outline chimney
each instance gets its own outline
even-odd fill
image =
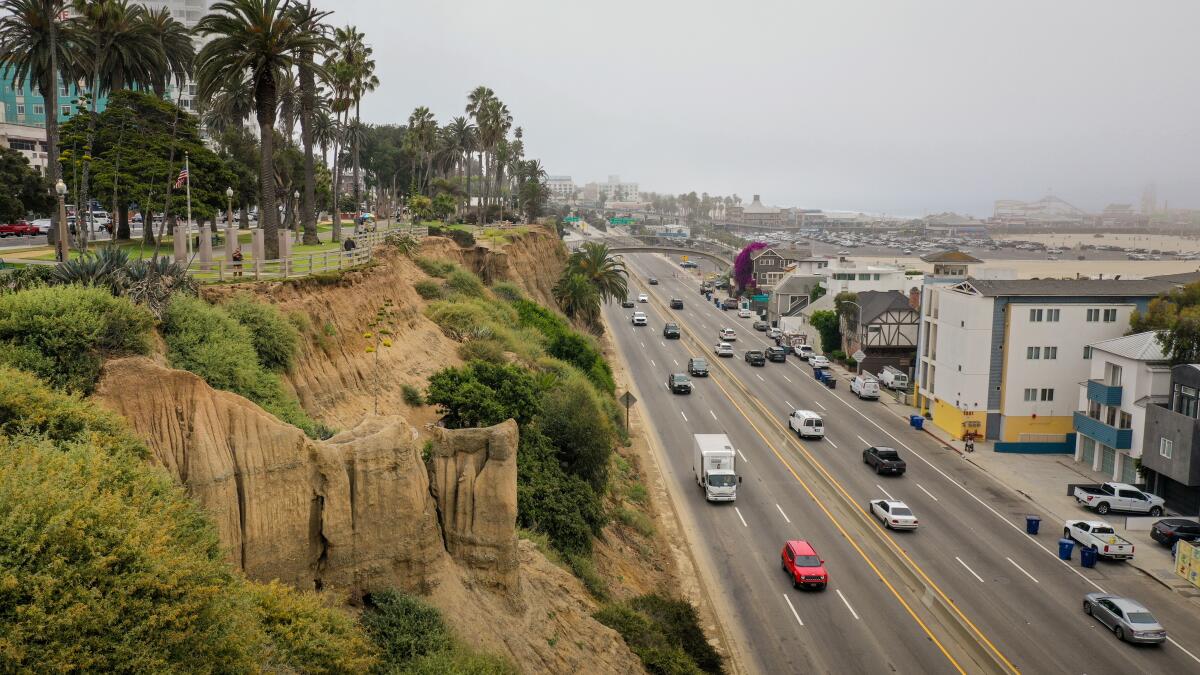
[[[920,311],[921,297],[921,291],[919,287],[912,287],[909,292],[908,299],[910,307],[916,311]]]
[[[752,199],[753,203],[759,203],[760,201],[760,195],[758,194],[754,194]]]

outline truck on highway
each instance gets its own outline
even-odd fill
[[[1144,492],[1129,484],[1110,482],[1087,486],[1076,486],[1073,494],[1079,504],[1094,509],[1099,515],[1105,515],[1111,510],[1115,510],[1136,513],[1145,513],[1155,517],[1162,515],[1164,499],[1155,495]]]
[[[1064,538],[1078,542],[1080,546],[1094,549],[1099,557],[1111,559],[1132,559],[1134,555],[1134,545],[1116,533],[1112,526],[1105,522],[1101,521],[1067,520],[1064,526]]]
[[[694,434],[693,470],[698,485],[704,492],[707,501],[735,501],[737,485],[741,480],[736,473],[736,451],[726,434]]]

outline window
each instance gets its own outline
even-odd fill
[[[1024,391],[1024,401],[1028,402],[1037,401],[1037,390],[1033,388],[1025,388]]]
[[[1042,388],[1040,392],[1041,401],[1050,402],[1054,400],[1054,388]]]
[[[1049,322],[1058,322],[1060,319],[1060,309],[1047,309],[1046,312],[1046,320]]]
[[[60,82],[59,91],[59,95],[65,97],[70,95],[69,88],[69,83],[65,82]]]
[[[858,274],[858,280],[861,280],[866,281],[871,280],[871,275],[866,273],[862,273]]]
[[[1029,322],[1039,322],[1043,321],[1043,309],[1029,309],[1030,313]]]
[[[1098,402],[1088,400],[1088,408],[1087,415],[1093,419],[1099,420],[1101,417],[1101,406]]]
[[[1111,407],[1106,407],[1106,411],[1105,422],[1108,426],[1112,427],[1116,427],[1117,415],[1117,408],[1109,406]]]
[[[881,275],[879,274],[873,274],[873,280],[875,280],[877,281],[881,279]]]
[[[33,104],[33,115],[45,115],[45,108],[44,104]]]
[[[1193,418],[1197,417],[1198,402],[1197,391],[1195,388],[1176,384],[1171,408],[1176,412]]]
[[[1121,411],[1119,415],[1118,428],[1123,429],[1131,429],[1131,416],[1128,412]]]
[[[1057,346],[1048,346],[1043,348],[1044,350],[1044,359],[1057,359]],[[1056,312],[1059,310],[1053,310]]]
[[[25,151],[35,151],[36,147],[35,142],[22,139],[9,139],[9,147],[14,150]]]
[[[1030,346],[1032,347],[1027,347],[1027,359],[1036,360],[1041,358],[1040,353],[1042,348],[1034,346]]]
[[[1116,322],[1117,318],[1117,309],[1105,309],[1103,313],[1103,322]]]
[[[26,106],[23,104],[16,104],[16,113],[19,117],[25,115],[26,111]]]
[[[1105,377],[1104,382],[1107,386],[1114,387],[1121,386],[1122,382],[1122,367],[1109,362],[1105,362]]]
[[[65,106],[60,106],[60,117],[65,118],[69,117],[71,113],[71,106],[67,105],[63,105]]]
[[[1165,438],[1160,438],[1159,455],[1170,460],[1173,454],[1173,441]]]
[[[1083,358],[1086,360],[1092,358],[1092,346],[1085,346],[1083,350]]]
[[[1098,322],[1100,319],[1100,309],[1096,308],[1088,308],[1086,315],[1086,320],[1089,322]]]

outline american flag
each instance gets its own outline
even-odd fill
[[[185,183],[187,183],[189,179],[188,169],[184,168],[180,173],[178,178],[174,186],[177,189],[183,187]]]

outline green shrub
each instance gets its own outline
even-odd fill
[[[49,285],[53,282],[53,268],[45,265],[26,265],[12,269],[0,272],[0,294],[7,293],[13,293]]]
[[[604,523],[603,508],[600,495],[579,477],[567,474],[560,465],[556,449],[534,424],[521,430],[518,449],[518,522],[523,527],[545,533],[556,550],[566,553],[588,555],[592,549],[592,536],[600,531]]]
[[[674,600],[655,594],[648,594],[627,601],[606,604],[593,615],[598,621],[620,633],[631,650],[638,655],[649,673],[723,673],[723,668],[719,656],[706,640],[693,607],[684,600]]]
[[[362,615],[361,621],[379,653],[382,670],[387,671],[396,667],[402,667],[415,658],[448,650],[453,646],[453,635],[437,610],[414,597],[389,589],[369,594],[366,599],[369,608]]]
[[[498,282],[492,285],[492,292],[499,298],[509,302],[513,302],[524,299],[524,293],[518,286],[510,282]]]
[[[604,578],[596,569],[593,561],[589,556],[578,554],[567,554],[567,560],[573,572],[580,580],[592,596],[601,601],[607,600],[609,596],[609,591],[607,582]]]
[[[496,339],[476,339],[461,344],[458,348],[458,355],[465,361],[479,360],[494,363],[506,363],[505,346]]]
[[[840,363],[844,363],[848,360],[847,354],[843,351],[839,349],[835,349],[829,353],[829,358],[834,361]]]
[[[460,296],[451,300],[435,301],[426,306],[425,315],[440,327],[447,336],[459,341],[472,339],[492,337],[516,324],[516,313],[509,305],[482,298],[468,298]]]
[[[299,344],[299,334],[295,326],[284,317],[275,306],[257,302],[247,294],[243,293],[236,296],[222,306],[230,316],[248,330],[255,351],[262,366],[268,370],[281,371],[287,370],[293,363]]]
[[[613,427],[603,410],[600,397],[592,386],[579,375],[564,380],[542,396],[539,426],[556,448],[559,460],[567,472],[585,480],[598,492],[603,491],[607,478],[608,463],[615,444],[615,435]]]
[[[451,272],[447,278],[447,284],[451,290],[469,297],[484,297],[487,292],[482,282],[477,275],[469,271],[459,268]]]
[[[683,650],[700,669],[707,673],[722,673],[723,668],[719,654],[709,643],[705,636],[695,609],[687,600],[675,598],[670,598],[660,594],[646,594],[632,599],[630,604],[639,611],[650,618],[653,623],[660,628],[669,642],[681,646]]]
[[[430,376],[426,400],[440,407],[447,428],[456,428],[490,426],[511,418],[524,427],[539,410],[538,393],[531,375],[519,366],[473,361],[461,368],[446,368]]]
[[[297,592],[276,580],[267,584],[247,583],[247,591],[257,610],[258,620],[272,645],[271,664],[276,671],[320,673],[365,672],[375,665],[374,647],[361,628],[350,616],[325,606],[319,596],[314,593]]]
[[[428,300],[433,300],[440,299],[444,296],[442,285],[436,282],[429,280],[421,280],[413,284],[415,292],[422,298]]]
[[[643,536],[648,538],[653,536],[654,532],[654,526],[650,519],[644,514],[635,510],[623,507],[618,507],[615,514],[618,521],[634,530]]]
[[[38,288],[0,296],[0,345],[8,346],[0,360],[9,364],[28,368],[54,386],[89,394],[95,386],[103,360],[110,357],[147,353],[153,319],[146,310],[100,289],[65,286]]]
[[[548,341],[547,350],[551,355],[569,362],[577,368],[601,391],[612,395],[615,391],[615,383],[610,366],[593,340],[573,331],[556,334]]]
[[[498,656],[479,653],[462,646],[451,649],[419,657],[404,669],[404,675],[516,675],[520,672],[513,664]]]
[[[445,278],[454,270],[459,267],[454,263],[449,261],[434,259],[423,256],[419,256],[413,259],[415,264],[424,272],[428,275],[434,277]]]
[[[405,403],[410,406],[415,407],[424,405],[424,399],[420,389],[408,383],[401,384],[402,393],[402,397]]]

